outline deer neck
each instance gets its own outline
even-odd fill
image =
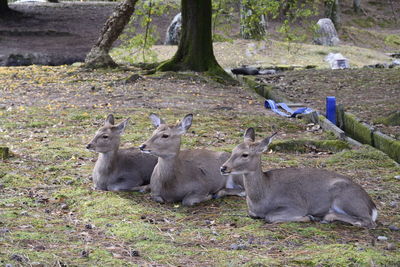
[[[266,178],[262,170],[261,165],[261,160],[260,160],[257,167],[255,171],[244,174],[243,175],[244,184],[246,192],[247,197],[251,200],[255,202],[256,202],[264,198],[267,193],[267,183]]]
[[[159,175],[158,179],[161,180],[166,181],[164,180],[169,180],[175,176],[175,175],[174,171],[177,164],[179,154],[179,150],[174,156],[160,157],[159,157],[157,166],[157,170]]]
[[[107,174],[113,172],[117,163],[118,159],[117,154],[118,156],[118,149],[116,149],[111,151],[99,154],[99,157],[96,163],[96,168],[99,173],[102,173]]]

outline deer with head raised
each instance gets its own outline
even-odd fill
[[[203,149],[187,150],[180,151],[181,141],[181,136],[191,127],[193,115],[189,114],[184,117],[183,120],[175,125],[168,125],[160,118],[155,114],[151,114],[150,118],[156,129],[150,138],[140,146],[141,152],[153,154],[158,157],[158,162],[153,171],[150,184],[152,198],[156,201],[161,203],[168,202],[178,202],[182,201],[183,205],[189,206],[217,197],[221,197],[227,195],[235,195],[244,196],[244,191],[241,176],[222,176],[218,167],[229,158],[229,153],[223,152],[217,152]]]
[[[104,124],[97,132],[86,148],[92,151],[99,153],[93,172],[93,180],[95,189],[113,191],[141,191],[144,185],[149,184],[152,172],[157,162],[157,158],[153,156],[144,154],[135,148],[119,149],[120,143],[120,137],[127,125],[128,119],[114,126],[114,116],[109,114]]]
[[[376,226],[377,210],[375,205],[364,189],[347,177],[330,171],[314,168],[293,168],[275,169],[263,172],[261,166],[261,155],[267,148],[275,134],[259,142],[255,142],[255,133],[253,127],[246,130],[243,143],[234,148],[230,158],[221,166],[221,173],[225,175],[239,174],[243,175],[248,211],[250,216],[256,218],[262,218],[271,223],[284,222],[307,222],[311,220],[320,220],[324,222],[339,221],[345,222],[355,226],[372,228]]]

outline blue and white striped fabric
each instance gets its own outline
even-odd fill
[[[266,99],[264,104],[265,108],[268,108],[279,115],[286,117],[294,117],[299,114],[307,114],[313,112],[313,110],[309,108],[305,107],[299,108],[298,109],[294,111],[284,103],[275,103],[275,101],[270,99]],[[278,108],[282,108],[285,112],[282,111]]]

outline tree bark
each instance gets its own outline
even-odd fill
[[[8,6],[8,1],[6,0],[0,0],[0,14],[4,13],[10,10],[10,8]]]
[[[212,22],[211,24],[212,13],[211,0],[181,0],[182,24],[182,28],[181,37],[176,54],[169,60],[160,64],[157,69],[159,71],[184,71],[207,72],[210,74],[222,77],[227,79],[231,78],[220,66],[216,60],[213,52],[212,39]]]
[[[355,13],[359,13],[361,10],[361,0],[353,0],[353,9]]]
[[[8,4],[8,0],[0,0],[0,14],[4,14],[10,12],[11,9],[9,8]]]
[[[135,6],[138,0],[125,0],[117,6],[113,13],[106,22],[101,32],[100,36],[98,40],[89,53],[86,57],[85,62],[85,67],[90,68],[116,67],[117,65],[110,56],[109,53],[113,43],[115,42],[124,29],[135,9]]]
[[[341,25],[341,20],[340,7],[339,0],[325,0],[325,14],[327,18],[330,18],[335,26],[336,30],[339,30]]]

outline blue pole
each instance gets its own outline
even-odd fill
[[[327,97],[326,98],[326,116],[328,120],[332,122],[332,123],[336,125],[336,98],[333,96],[329,96]]]

